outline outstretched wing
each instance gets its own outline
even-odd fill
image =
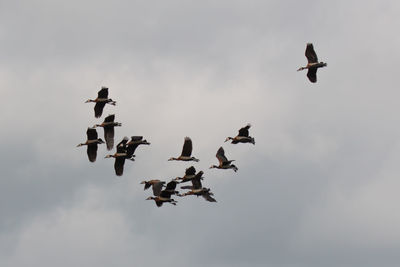
[[[97,130],[94,128],[88,128],[86,134],[87,132],[87,139],[90,140],[97,140],[98,138]]]
[[[117,176],[121,176],[123,175],[123,171],[124,167],[125,159],[124,157],[119,157],[115,158],[115,161],[114,166],[115,172]]]
[[[114,122],[115,118],[115,114],[112,114],[108,116],[104,119],[104,122]]]
[[[317,68],[312,68],[314,67],[310,68],[309,67],[307,74],[308,79],[313,83],[316,83],[317,81]]]
[[[192,141],[189,137],[185,137],[184,143],[181,155],[184,156],[190,157],[192,152]]]
[[[160,195],[163,185],[166,182],[160,181],[156,182],[155,182],[152,187],[153,192],[154,196],[160,196]]]
[[[315,51],[314,50],[313,45],[312,43],[308,43],[306,48],[305,55],[307,57],[308,61],[308,63],[317,63],[318,61],[318,59]]]
[[[196,174],[196,175],[192,180],[193,189],[200,189],[202,188],[201,179],[203,177],[201,177],[203,173],[203,171],[198,171],[200,172]]]
[[[212,197],[211,197],[210,193],[207,192],[207,193],[202,194],[203,198],[208,201],[211,202],[217,202],[216,199],[215,199]]]
[[[105,106],[106,102],[96,102],[95,106],[94,107],[95,116],[96,118],[100,118],[102,114],[104,106]]]
[[[196,173],[195,167],[194,166],[190,166],[192,167],[187,168],[185,172],[186,177],[187,176],[191,175],[195,175]]]
[[[112,126],[105,126],[104,129],[104,137],[106,142],[107,150],[112,150],[114,143],[114,127]]]
[[[91,144],[87,146],[87,152],[88,158],[90,162],[94,162],[96,161],[98,146],[97,144]]]
[[[249,129],[251,126],[252,125],[248,124],[247,125],[239,130],[238,136],[249,137]]]
[[[218,159],[221,166],[225,163],[229,161],[228,160],[224,154],[224,150],[223,147],[220,147],[217,152],[216,155],[217,159]]]
[[[98,92],[98,98],[108,98],[108,88],[106,87],[101,87],[103,88],[99,91]]]

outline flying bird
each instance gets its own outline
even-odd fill
[[[192,195],[201,196],[206,200],[210,202],[216,202],[216,201],[213,197],[212,198],[213,194],[210,189],[211,188],[206,188],[202,186],[201,181],[201,175],[199,176],[196,175],[196,177],[190,181],[192,181],[192,186],[181,186],[181,189],[189,189],[191,190],[183,194],[178,195],[184,197],[185,196]],[[202,173],[202,171],[198,172],[201,173]]]
[[[296,71],[302,71],[300,70],[308,69],[307,76],[310,81],[310,82],[315,83],[317,82],[317,69],[319,68],[326,67],[327,63],[322,62],[318,62],[318,58],[312,43],[308,43],[306,47],[305,56],[307,57],[308,63],[305,67],[301,67]]]
[[[185,183],[183,182],[191,181],[196,175],[196,170],[194,166],[191,166],[185,170],[185,175],[182,177],[176,177],[175,180],[177,181],[181,180],[180,183]],[[200,177],[202,173],[203,174],[202,170],[201,172]]]
[[[114,167],[115,172],[117,176],[121,176],[123,175],[124,167],[125,160],[128,159],[134,161],[134,159],[133,158],[128,156],[126,148],[126,144],[128,141],[128,137],[124,137],[122,141],[117,145],[116,149],[116,153],[111,155],[106,155],[105,158],[115,158]]]
[[[159,207],[160,207],[164,204],[162,203],[168,202],[172,204],[172,205],[176,205],[176,203],[178,202],[171,198],[171,195],[175,194],[175,187],[174,189],[172,184],[171,184],[169,189],[167,184],[167,188],[159,192],[154,192],[154,190],[153,189],[154,197],[152,196],[149,197],[145,200],[154,200],[158,208]],[[176,188],[176,183],[175,186]]]
[[[151,187],[152,187],[153,193],[156,196],[160,195],[162,189],[165,183],[165,181],[161,181],[157,179],[153,179],[153,180],[146,181],[142,181],[141,184],[144,184],[144,190],[146,190]]]
[[[197,162],[200,160],[196,158],[191,156],[192,152],[192,141],[189,137],[185,137],[184,142],[184,143],[181,155],[177,158],[172,157],[168,160],[170,161],[174,160],[185,161],[193,161]]]
[[[98,138],[98,135],[96,129],[92,128],[88,128],[86,133],[87,135],[87,140],[85,143],[81,143],[76,146],[78,147],[86,145],[87,145],[87,152],[88,158],[90,162],[94,162],[96,161],[98,146],[98,144],[101,144],[105,142],[100,138]]]
[[[217,152],[216,155],[217,158],[219,162],[219,165],[213,165],[209,168],[228,169],[232,169],[236,172],[238,169],[234,164],[230,164],[235,160],[228,160],[225,155],[225,153],[223,147],[220,147]]]
[[[95,116],[96,118],[100,118],[102,114],[104,106],[107,104],[116,105],[116,102],[114,101],[110,98],[108,98],[108,88],[106,87],[102,87],[102,88],[98,93],[98,97],[95,99],[89,99],[84,103],[94,102],[96,103],[94,107]]]
[[[115,118],[115,116],[113,113],[105,118],[103,123],[94,125],[93,128],[99,127],[103,127],[104,131],[104,137],[106,142],[107,150],[112,150],[112,149],[114,145],[114,127],[118,126],[122,126],[122,124],[118,122],[114,122]]]
[[[239,129],[238,134],[236,137],[227,137],[225,141],[226,142],[230,140],[232,140],[231,142],[232,144],[243,143],[253,143],[251,144],[255,145],[255,140],[254,138],[249,136],[249,129],[251,126],[251,124],[247,124],[246,126]]]
[[[127,152],[128,156],[133,157],[136,149],[139,145],[150,145],[150,144],[147,140],[143,139],[143,136],[131,136],[131,140],[127,143]]]

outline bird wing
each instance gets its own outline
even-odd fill
[[[154,183],[153,182],[152,188],[154,196],[158,196],[162,193],[161,192],[163,185],[166,182],[159,181]]]
[[[309,68],[307,74],[308,79],[313,83],[316,83],[317,81],[317,68]]]
[[[200,172],[196,174],[196,175],[192,180],[193,189],[201,189],[202,187],[201,181],[201,177],[203,173],[203,171],[200,171]]]
[[[247,125],[239,130],[238,136],[249,137],[249,129],[251,126],[252,125],[248,124]]]
[[[108,116],[104,119],[104,122],[114,122],[115,118],[115,114],[112,114]]]
[[[177,183],[178,182],[171,180],[173,181],[168,182],[166,186],[166,187],[165,191],[166,190],[174,191],[176,187]]]
[[[104,107],[106,103],[104,102],[96,102],[96,103],[94,107],[95,116],[96,118],[100,118],[102,114],[103,110]]]
[[[94,128],[88,128],[86,133],[87,135],[87,139],[90,140],[97,140],[98,138],[97,130]]]
[[[104,137],[106,142],[107,150],[112,150],[112,149],[114,145],[114,127],[112,126],[105,126],[104,129]]]
[[[185,137],[184,143],[182,151],[181,156],[185,156],[190,157],[192,152],[192,141],[189,137]]]
[[[114,166],[115,172],[117,176],[122,176],[124,167],[125,159],[124,157],[119,157],[115,158],[115,161]]]
[[[196,173],[195,167],[194,166],[190,166],[192,167],[187,168],[185,172],[185,175],[189,176],[190,175],[195,175]]]
[[[134,155],[136,148],[140,145],[137,143],[132,143],[134,144],[129,144],[127,147],[127,153],[129,157],[132,157]]]
[[[87,152],[88,158],[90,162],[95,162],[96,160],[97,155],[97,151],[98,147],[97,144],[91,144],[87,146]]]
[[[215,199],[212,197],[211,196],[208,192],[203,194],[202,193],[202,197],[206,200],[210,202],[217,202],[216,199]]]
[[[164,190],[162,190],[160,194],[160,197],[165,198],[170,198],[172,194],[171,192]]]
[[[223,147],[220,147],[217,152],[216,155],[216,156],[219,161],[220,165],[222,165],[226,162],[228,161],[228,160],[225,155],[224,152],[224,151]]]
[[[313,45],[312,43],[308,43],[306,48],[305,55],[307,57],[308,61],[308,63],[317,63],[318,61],[318,59],[315,51],[314,50]]]
[[[104,87],[101,87],[103,88],[99,91],[98,92],[98,98],[108,98],[108,88]]]
[[[143,136],[131,136],[131,141],[129,142],[134,142],[141,141],[143,138]]]
[[[125,149],[126,149],[126,145],[128,141],[128,138],[126,137],[124,137],[122,141],[120,141],[117,145],[117,151],[119,147],[121,147]]]

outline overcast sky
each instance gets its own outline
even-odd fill
[[[400,166],[400,95],[398,87],[400,52],[400,3],[396,1],[179,1],[175,0],[131,1],[94,1],[0,0],[0,91],[3,98],[0,108],[0,159],[2,163],[0,185],[0,265],[5,267],[134,266],[287,266],[295,267],[346,266],[398,266],[400,246],[399,180]],[[143,135],[152,145],[138,148],[135,162],[126,162],[124,176],[115,177],[112,159],[105,159],[105,145],[100,146],[96,163],[88,162],[85,148],[76,148],[77,144],[86,141],[86,128],[102,121],[106,114],[115,114],[122,127],[116,128],[116,143],[125,136]],[[218,203],[211,203],[195,197],[179,198],[177,207],[167,204],[158,209],[154,202],[145,200],[152,192],[143,190],[142,179],[168,180],[183,175],[185,168],[192,165],[205,172],[203,185],[211,188]],[[312,42],[320,60],[328,63],[328,67],[318,70],[318,83],[309,83],[305,72],[295,72],[307,63],[304,53],[307,42]],[[106,106],[102,118],[94,119],[93,103],[85,104],[85,100],[95,98],[101,86],[108,86],[110,97],[117,101],[117,106]],[[168,158],[180,155],[185,135],[193,139],[193,155],[201,160],[197,163],[167,162]],[[246,123],[251,123],[250,135],[255,137],[256,145],[223,143],[227,136],[234,136]],[[214,155],[220,146],[224,147],[227,157],[234,160],[240,171],[209,169],[217,160]]]

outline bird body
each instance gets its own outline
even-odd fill
[[[131,157],[134,156],[135,151],[139,145],[150,145],[150,144],[147,140],[143,139],[143,136],[131,136],[131,140],[127,143],[127,152]]]
[[[296,71],[302,71],[300,70],[308,69],[307,76],[310,81],[310,82],[315,83],[317,82],[317,72],[318,68],[326,67],[327,63],[322,62],[318,62],[318,58],[314,49],[312,43],[308,43],[306,47],[305,56],[307,57],[308,63],[305,67],[301,67]]]
[[[181,186],[181,189],[189,189],[191,190],[183,194],[178,195],[184,197],[182,196],[192,195],[201,196],[206,200],[210,202],[216,202],[216,200],[212,197],[210,197],[214,195],[213,194],[209,188],[205,188],[202,186],[201,179],[202,171],[200,171],[196,176],[196,177],[191,180],[192,184],[191,186]]]

